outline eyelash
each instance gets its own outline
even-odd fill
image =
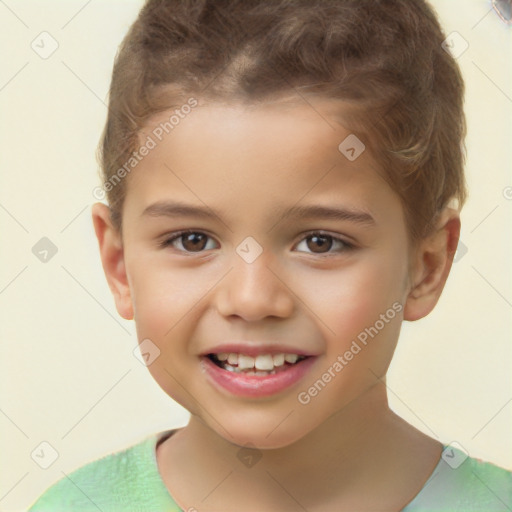
[[[354,250],[357,246],[340,238],[321,231],[313,231],[305,234],[299,243],[316,235],[325,238],[332,239],[333,243],[340,242],[344,247],[334,253],[331,250],[326,253],[318,253],[310,252],[305,254],[317,255],[322,258],[331,257],[335,254],[337,254]],[[162,248],[166,248],[172,245],[174,241],[178,240],[185,235],[192,234],[197,234],[206,235],[209,239],[213,239],[211,236],[201,231],[189,230],[177,232],[171,235],[171,237],[164,240],[158,245]],[[199,254],[206,251],[205,250],[199,251],[188,251],[179,249],[178,251],[188,254]],[[303,250],[298,252],[304,252]]]

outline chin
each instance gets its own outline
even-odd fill
[[[297,419],[293,422],[287,420],[283,421],[286,415],[277,419],[274,415],[266,420],[260,416],[258,419],[253,421],[251,419],[242,417],[234,418],[229,422],[227,418],[220,426],[208,418],[207,424],[211,428],[220,436],[230,443],[243,447],[250,447],[255,449],[266,450],[285,448],[299,441],[312,431],[301,421]]]

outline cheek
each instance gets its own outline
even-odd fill
[[[191,270],[179,270],[170,268],[164,263],[149,260],[145,261],[141,259],[132,261],[130,266],[132,283],[131,290],[134,307],[134,318],[139,335],[143,337],[154,338],[157,345],[172,336],[176,327],[185,316],[190,313],[194,305],[198,303],[204,294],[204,286],[194,286],[194,282],[197,278]]]
[[[312,417],[321,417],[326,411],[339,410],[377,382],[386,372],[390,364],[399,334],[402,320],[401,288],[402,284],[401,273],[403,269],[393,258],[375,260],[369,258],[364,266],[360,261],[352,269],[341,272],[335,278],[332,274],[316,280],[317,286],[312,296],[311,309],[315,307],[322,322],[317,322],[326,342],[326,351],[321,363],[310,380],[301,390],[298,401]]]
[[[187,391],[190,372],[194,369],[196,361],[188,352],[191,330],[189,318],[195,313],[193,307],[205,293],[194,292],[194,288],[190,286],[190,277],[185,277],[183,273],[167,270],[156,266],[144,265],[134,270],[135,284],[133,290],[135,309],[134,319],[141,352],[149,351],[153,358],[147,368],[154,380],[167,395],[194,414],[201,413]]]
[[[313,313],[319,317],[326,330],[326,338],[334,337],[346,340],[358,334],[359,331],[373,324],[391,307],[394,302],[402,300],[403,276],[406,270],[402,255],[390,251],[386,258],[381,252],[378,256],[369,252],[364,258],[360,258],[352,265],[334,272],[319,272],[311,276],[305,281],[306,303]]]
[[[406,273],[406,260],[403,253],[396,248],[391,248],[387,251],[370,251],[356,259],[353,265],[344,268],[336,273],[317,274],[308,305],[322,321],[317,323],[326,341],[326,355],[316,378],[324,376],[332,381],[320,399],[315,401],[317,407],[328,407],[331,402],[340,405],[351,399],[376,382],[377,378],[384,375],[390,363],[400,331],[402,316],[402,300],[403,277]]]

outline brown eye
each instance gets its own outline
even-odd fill
[[[183,247],[188,251],[199,251],[203,250],[206,245],[207,236],[203,234],[199,233],[189,233],[187,234],[181,235],[182,243]]]
[[[354,245],[340,238],[325,233],[317,232],[313,232],[303,238],[297,246],[299,248],[299,252],[305,252],[305,253],[329,256],[334,256],[337,254],[343,253],[355,249]]]
[[[313,252],[321,253],[324,252],[328,252],[331,248],[333,244],[332,237],[325,235],[313,235],[308,237],[307,247]]]
[[[171,246],[177,249],[178,251],[188,253],[196,253],[204,251],[206,249],[210,249],[215,247],[207,247],[209,239],[213,241],[211,237],[201,232],[188,231],[188,232],[179,233],[172,237],[164,240],[161,244],[162,247],[166,247]]]

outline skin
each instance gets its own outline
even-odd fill
[[[337,148],[350,133],[333,117],[334,103],[330,100],[317,100],[313,108],[305,103],[281,101],[257,106],[201,103],[141,161],[127,178],[127,193],[122,212],[123,228],[119,234],[110,222],[108,207],[100,203],[93,205],[93,220],[105,273],[121,317],[135,320],[139,341],[149,338],[160,349],[160,356],[147,368],[164,391],[191,412],[190,423],[158,447],[157,457],[160,474],[171,495],[184,510],[213,511],[265,511],[400,510],[418,493],[440,459],[441,445],[397,417],[388,407],[385,376],[397,342],[402,321],[422,318],[434,308],[446,281],[459,238],[460,222],[457,210],[444,209],[433,234],[413,246],[409,240],[401,203],[367,150],[351,163]],[[223,342],[249,340],[259,345],[274,341],[318,356],[310,371],[299,383],[273,396],[262,398],[239,398],[217,389],[202,373],[199,355]],[[362,331],[376,322],[396,301],[404,308],[306,405],[296,398],[326,372]],[[363,224],[350,220],[279,218],[283,212],[295,205],[339,206],[371,215],[373,223]],[[219,211],[219,218],[142,215],[147,206],[167,199]],[[248,235],[254,238],[264,251],[253,263],[246,263],[235,250]],[[182,238],[163,248],[159,243],[186,228],[208,235],[202,244],[192,245]],[[260,459],[254,466],[247,468],[238,457],[240,447],[249,444]],[[141,142],[166,117],[168,113],[153,118],[141,135]],[[312,239],[311,234],[320,230],[333,238]]]

